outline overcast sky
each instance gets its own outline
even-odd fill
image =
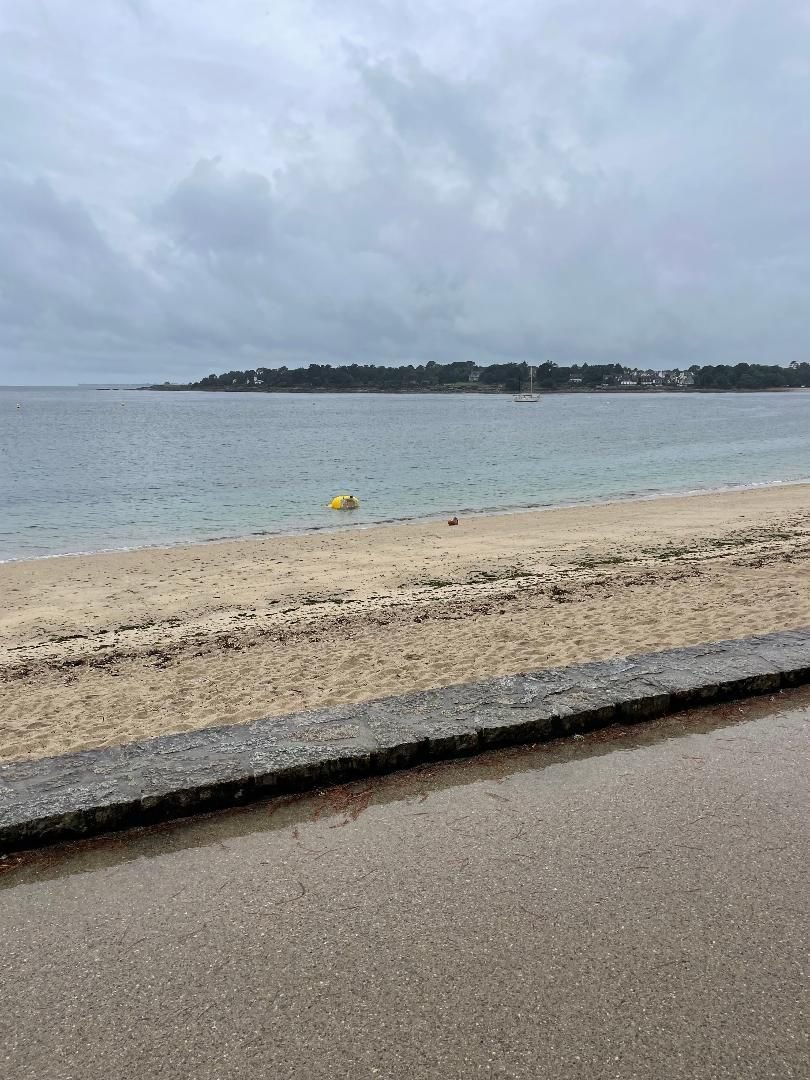
[[[810,6],[805,0],[199,0],[1,0],[0,19],[0,384],[186,378],[235,367],[319,362],[616,361],[663,367],[742,360],[783,363],[810,358]]]

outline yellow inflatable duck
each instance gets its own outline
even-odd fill
[[[353,494],[342,494],[335,497],[329,504],[330,508],[334,510],[347,510],[359,508],[360,502]]]

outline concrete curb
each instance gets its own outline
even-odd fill
[[[810,683],[810,627],[797,630],[598,663],[549,670],[311,712],[157,738],[127,745],[0,765],[0,852],[12,852],[109,831],[163,822],[188,815],[382,773],[430,761],[468,755],[488,749],[582,733],[618,722],[635,722],[688,708]]]

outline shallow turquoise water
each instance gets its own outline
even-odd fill
[[[265,395],[39,389],[0,391],[0,559],[16,558],[398,520],[413,517],[557,505],[810,478],[810,393],[730,395],[561,395],[545,397],[539,405],[515,405],[509,397],[398,395]],[[350,515],[327,510],[328,500],[342,490],[359,495],[363,507]]]

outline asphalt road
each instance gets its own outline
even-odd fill
[[[514,751],[157,830],[64,849],[7,867],[0,880],[0,1074],[7,1080],[111,1080],[273,1078],[632,1078],[807,1078],[810,1074],[810,845],[810,694],[806,691],[763,701],[529,751]]]

